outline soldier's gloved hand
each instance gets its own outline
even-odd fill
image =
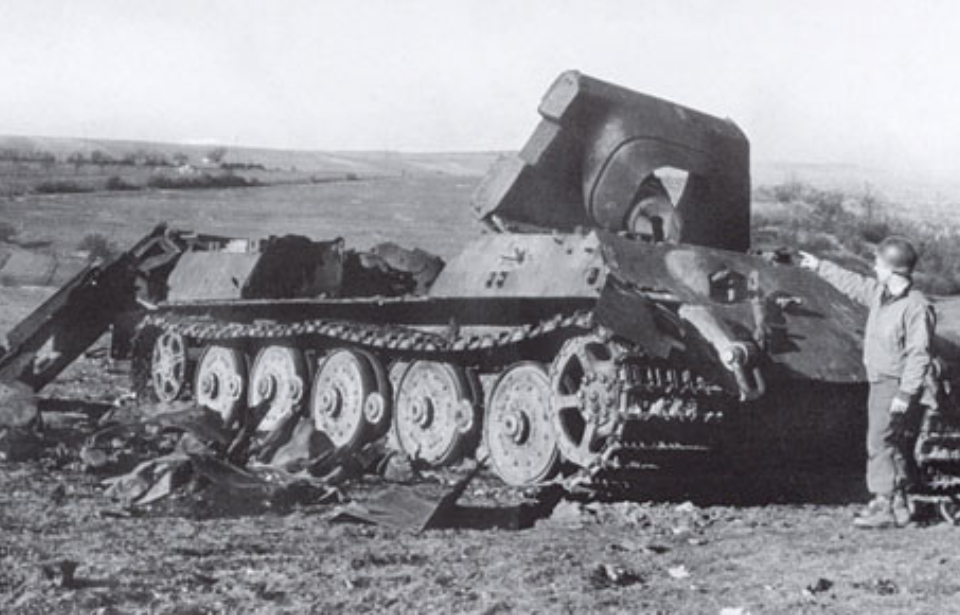
[[[904,414],[908,409],[910,405],[910,401],[898,395],[892,400],[890,408],[890,413],[895,415],[899,414],[900,415]]]
[[[814,270],[814,271],[819,267],[821,259],[807,252],[799,251],[800,259],[799,265],[805,269]]]
[[[906,442],[908,438],[907,427],[906,412],[910,405],[909,401],[898,395],[892,400],[890,408],[890,431],[893,437],[893,441],[902,444]]]

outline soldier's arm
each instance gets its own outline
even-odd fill
[[[904,365],[900,380],[898,398],[904,403],[916,398],[924,384],[926,377],[932,366],[933,357],[932,348],[936,319],[935,313],[932,306],[924,302],[911,307],[905,315],[904,348]]]
[[[875,279],[852,272],[826,260],[820,260],[815,270],[824,279],[853,300],[868,306],[880,290],[880,283]]]

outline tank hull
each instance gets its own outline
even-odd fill
[[[343,445],[355,448],[387,436],[401,451],[430,465],[448,464],[468,456],[495,456],[491,466],[511,485],[557,479],[594,481],[608,472],[682,466],[724,452],[733,461],[759,457],[789,463],[812,457],[799,451],[854,451],[849,442],[824,437],[824,432],[850,439],[843,425],[856,405],[840,408],[811,397],[804,408],[766,390],[801,390],[811,382],[833,386],[833,400],[857,399],[865,388],[855,344],[857,309],[808,273],[758,257],[721,250],[648,244],[602,231],[575,234],[491,235],[480,237],[444,267],[425,294],[359,297],[216,298],[184,300],[177,288],[141,323],[138,356],[141,389],[159,395],[201,398],[218,409],[243,405],[246,420],[264,424],[263,439],[282,424],[251,410],[265,400],[250,393],[256,385],[256,367],[230,377],[247,378],[236,390],[247,390],[247,399],[213,399],[206,392],[223,388],[224,375],[203,362],[213,347],[240,354],[239,365],[256,366],[264,353],[282,352],[291,357],[287,381],[273,387],[301,389],[297,399],[276,400],[284,415],[312,421],[316,429],[347,429],[325,414],[332,392],[353,388],[363,398],[336,411],[355,415]],[[180,386],[156,376],[157,348],[171,345],[184,347]],[[795,299],[788,309],[777,308],[778,328],[762,353],[755,335],[784,296]],[[356,365],[356,381],[331,379],[328,361],[347,352]],[[169,277],[195,288],[196,260],[184,260]],[[377,425],[364,423],[363,408],[369,403],[381,408]],[[373,385],[358,386],[364,372],[390,374]],[[731,363],[726,351],[747,348],[747,355]],[[816,290],[818,299],[803,303],[798,297]],[[830,351],[834,361],[816,361],[814,356]],[[741,278],[760,280],[750,291]]]

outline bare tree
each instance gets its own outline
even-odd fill
[[[220,146],[209,151],[205,156],[208,161],[212,163],[219,164],[222,162],[226,155],[228,150],[224,147]]]
[[[9,243],[18,233],[16,227],[9,223],[5,222],[0,222],[0,242]]]

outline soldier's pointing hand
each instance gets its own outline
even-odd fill
[[[819,267],[820,259],[812,254],[803,251],[799,251],[800,259],[799,265],[804,268],[811,270],[815,270]]]

